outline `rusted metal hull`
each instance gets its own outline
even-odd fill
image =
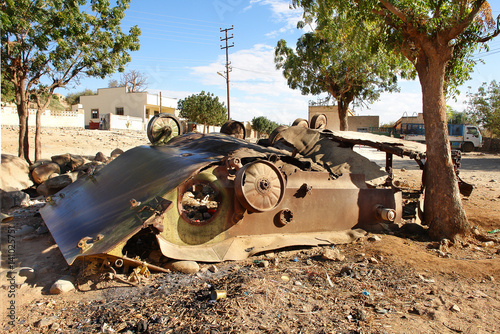
[[[155,234],[162,252],[167,258],[213,262],[242,259],[262,251],[295,245],[317,245],[343,241],[357,234],[351,229],[367,227],[384,221],[377,213],[377,206],[392,210],[396,223],[401,219],[402,212],[401,193],[391,188],[368,188],[362,174],[335,175],[314,164],[307,164],[288,152],[259,146],[229,136],[191,134],[178,137],[165,146],[143,146],[127,151],[97,173],[86,180],[80,180],[60,191],[40,212],[69,265],[82,256],[108,255],[114,257],[126,256],[126,243],[137,232],[146,230]],[[247,195],[250,200],[271,198],[270,205],[251,207],[241,198]],[[261,161],[271,169],[243,168]],[[188,210],[185,202],[202,203],[192,212]],[[235,180],[244,183],[241,191],[235,191]],[[277,192],[280,200],[272,200]]]

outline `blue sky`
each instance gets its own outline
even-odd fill
[[[230,74],[231,118],[242,121],[248,121],[257,116],[265,116],[279,123],[290,124],[297,118],[307,118],[308,101],[318,99],[314,96],[302,96],[299,91],[288,88],[281,72],[275,69],[274,50],[278,40],[285,39],[292,47],[304,32],[295,28],[301,17],[301,11],[289,9],[290,0],[190,0],[186,1],[170,0],[132,0],[123,22],[123,30],[137,24],[142,30],[140,50],[131,54],[132,60],[125,70],[138,70],[146,74],[149,79],[148,91],[152,93],[162,91],[162,95],[180,99],[203,91],[213,93],[226,104],[226,81],[217,72],[225,73],[225,50],[221,49],[223,33],[219,29],[234,27],[230,34],[235,35],[230,41],[235,46],[228,49],[232,68]],[[400,81],[401,93],[384,93],[379,101],[366,108],[353,108],[357,115],[379,115],[381,124],[397,120],[406,112],[410,115],[421,110],[421,93],[418,81]],[[490,52],[478,55],[485,61],[485,65],[477,64],[471,79],[461,89],[461,93],[456,102],[449,99],[448,104],[458,111],[464,110],[465,93],[470,85],[475,92],[483,82],[500,81],[500,36],[490,43]],[[59,92],[64,95],[87,88],[94,90],[107,87],[110,79],[119,79],[119,73],[107,79],[83,78],[78,85]],[[489,1],[495,17],[500,15],[500,0]]]

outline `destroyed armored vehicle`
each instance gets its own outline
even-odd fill
[[[99,257],[135,263],[145,260],[152,249],[159,249],[166,258],[207,262],[244,259],[258,253],[290,246],[331,244],[346,241],[357,235],[359,229],[370,230],[382,223],[399,222],[403,215],[402,191],[392,184],[391,169],[392,154],[410,157],[422,165],[425,158],[425,145],[387,137],[349,132],[334,132],[322,129],[327,120],[317,119],[313,130],[305,120],[299,120],[294,126],[278,128],[269,138],[256,144],[244,140],[245,130],[241,123],[233,121],[223,127],[223,134],[182,133],[181,123],[171,114],[159,114],[148,124],[148,136],[153,145],[133,148],[122,154],[98,172],[75,182],[47,200],[47,205],[39,211],[69,265],[79,258]],[[385,170],[352,150],[354,144],[368,145],[387,152],[387,165]]]

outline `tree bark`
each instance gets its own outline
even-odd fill
[[[348,114],[347,116],[348,104],[343,99],[339,99],[338,102],[339,123],[339,127],[340,131],[347,131],[348,129]]]
[[[24,158],[30,165],[31,163],[29,156],[29,127],[28,123],[29,117],[28,102],[27,95],[25,91],[25,79],[20,79],[17,86],[15,84],[16,92],[16,101],[19,120],[19,128],[18,151],[18,156]]]
[[[41,137],[41,116],[45,109],[38,109],[36,113],[36,120],[35,141],[35,162],[41,159],[42,152]]]
[[[454,240],[457,236],[466,234],[471,230],[461,201],[457,179],[451,157],[451,149],[448,134],[446,114],[446,106],[443,89],[446,65],[448,60],[442,56],[450,50],[434,47],[434,54],[420,55],[416,66],[422,89],[424,122],[426,130],[427,156],[424,178],[426,188],[425,193],[424,210],[425,220],[429,226],[429,236],[434,239],[446,239]]]

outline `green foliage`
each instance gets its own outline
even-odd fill
[[[84,75],[103,78],[116,71],[124,71],[124,65],[132,59],[128,52],[138,50],[140,30],[135,26],[131,28],[128,34],[122,32],[120,26],[130,0],[119,0],[113,8],[107,0],[84,1],[80,0],[7,0],[0,5],[0,15],[2,26],[1,70],[6,79],[30,93],[40,94],[64,86],[79,75]]]
[[[268,118],[264,116],[260,116],[258,117],[254,117],[252,120],[252,128],[256,131],[260,133],[265,133],[269,135],[273,130],[279,126],[279,124],[275,122],[268,119]]]
[[[14,84],[10,81],[4,79],[4,74],[2,71],[1,76],[1,100],[2,102],[15,103],[16,101],[14,88]]]
[[[80,102],[80,96],[86,96],[95,95],[97,94],[90,89],[86,89],[84,90],[72,93],[67,94],[65,98],[67,103],[70,105],[79,104]]]
[[[464,112],[459,112],[455,110],[450,106],[447,106],[447,122],[453,124],[471,124],[474,122],[473,121],[469,119],[468,115]]]
[[[301,36],[297,42],[295,51],[289,48],[284,40],[278,42],[275,52],[275,62],[278,69],[282,69],[289,86],[293,89],[299,89],[303,95],[310,94],[317,95],[321,93],[328,93],[337,100],[341,124],[343,116],[347,122],[347,110],[351,101],[358,105],[375,102],[383,91],[397,91],[397,77],[398,69],[401,65],[401,58],[395,57],[390,57],[380,45],[375,48],[372,42],[373,35],[378,35],[378,31],[374,26],[346,16],[332,16],[325,20],[320,22],[315,32],[307,33]]]
[[[222,101],[222,104],[214,94],[202,92],[199,94],[194,94],[178,101],[178,108],[180,112],[179,116],[200,124],[220,126],[227,120],[227,110]]]
[[[491,9],[485,0],[457,1],[423,1],[405,0],[391,1],[369,0],[293,0],[293,5],[297,7],[303,7],[305,12],[303,25],[309,22],[315,22],[319,29],[329,26],[330,32],[332,23],[339,18],[347,20],[355,30],[368,26],[377,33],[368,35],[370,48],[364,51],[369,52],[382,47],[409,60],[412,66],[407,63],[401,63],[401,71],[400,75],[404,78],[415,78],[416,74],[415,69],[418,62],[426,53],[418,43],[423,41],[422,36],[431,39],[445,40],[451,46],[451,54],[446,66],[445,83],[445,93],[455,97],[459,92],[457,88],[470,78],[470,74],[477,61],[470,57],[486,40],[499,34],[491,14]],[[355,34],[348,34],[349,40],[357,43],[359,37]],[[488,48],[486,44],[481,47]]]
[[[492,136],[500,137],[500,84],[493,80],[487,87],[487,83],[483,83],[476,93],[467,93],[469,99],[467,109],[467,114],[475,121],[487,130]]]

